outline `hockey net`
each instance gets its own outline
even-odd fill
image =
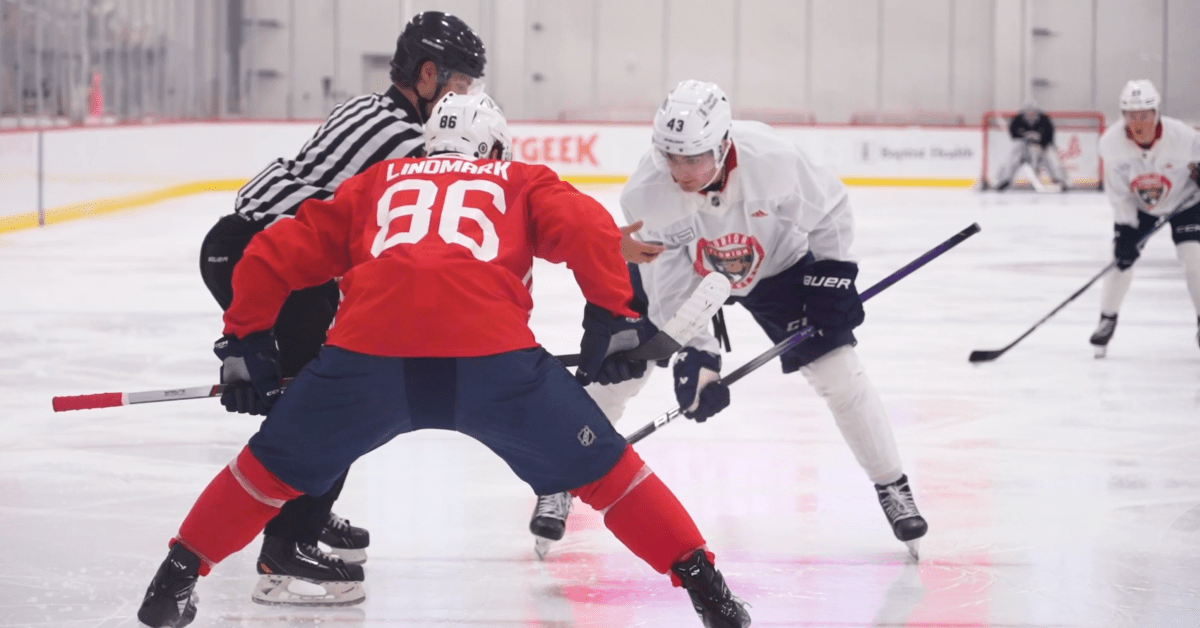
[[[1055,144],[1067,178],[1069,185],[1076,188],[1100,188],[1102,183],[1103,171],[1099,151],[1099,140],[1105,128],[1103,114],[1095,111],[1047,111],[1055,127]],[[981,128],[983,135],[982,160],[982,175],[989,184],[995,184],[998,172],[1010,158],[1014,140],[1009,136],[1008,125],[1018,113],[1014,111],[989,111],[983,115]],[[1026,169],[1022,168],[1012,183],[1014,187],[1031,187],[1025,173]],[[1050,183],[1046,173],[1042,171],[1042,182]]]

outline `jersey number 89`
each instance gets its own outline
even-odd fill
[[[441,209],[436,233],[445,243],[459,245],[468,249],[476,259],[486,262],[495,259],[499,252],[499,239],[494,225],[482,209],[463,205],[467,191],[483,192],[491,196],[494,207],[502,214],[506,211],[504,191],[497,183],[481,179],[457,180],[447,187]],[[376,258],[385,250],[393,246],[417,243],[427,235],[431,226],[434,204],[439,194],[439,187],[432,181],[421,179],[404,179],[390,186],[381,196],[377,204],[377,223],[380,228],[373,241],[370,253]],[[417,198],[414,204],[391,208],[391,201],[397,193],[416,190]],[[462,220],[470,220],[477,224],[482,234],[481,243],[460,232],[459,227]],[[388,228],[392,220],[410,215],[412,219],[407,229],[388,236]]]

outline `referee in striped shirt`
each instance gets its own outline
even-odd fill
[[[481,91],[486,60],[483,42],[463,21],[451,15],[431,10],[414,16],[400,35],[391,65],[392,86],[385,93],[360,96],[338,105],[294,159],[277,159],[238,191],[234,213],[222,217],[205,237],[200,254],[200,271],[205,284],[224,310],[233,300],[231,281],[233,270],[253,236],[278,220],[294,216],[305,199],[330,199],[341,182],[383,160],[423,156],[423,125],[433,106],[447,91],[465,94]],[[330,512],[346,478],[344,474],[326,495],[304,496],[291,501],[266,526],[258,564],[258,573],[298,578],[317,583],[338,583],[326,588],[327,595],[299,596],[294,593],[277,595],[260,580],[253,597],[257,602],[318,605],[357,603],[364,599],[362,566],[369,537],[365,529],[355,528]],[[274,331],[279,349],[278,360],[282,377],[293,377],[319,352],[339,301],[337,282],[293,292],[282,306]],[[271,405],[258,397],[250,383],[222,372],[222,383],[229,384],[221,400],[228,411],[264,415]],[[332,547],[333,553],[348,558],[349,564],[322,552],[317,546],[318,540]]]

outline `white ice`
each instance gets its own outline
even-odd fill
[[[754,626],[1002,628],[1200,626],[1200,360],[1195,315],[1167,233],[1158,234],[1146,250],[1106,359],[1094,360],[1088,338],[1099,315],[1097,285],[993,364],[968,364],[970,350],[1001,348],[1072,293],[1109,262],[1111,218],[1104,196],[1094,193],[985,195],[965,190],[852,189],[859,220],[860,285],[869,285],[974,221],[984,231],[870,301],[858,348],[891,413],[905,466],[930,529],[917,564],[891,535],[868,481],[838,434],[828,411],[799,375],[783,376],[772,362],[733,386],[733,407],[704,425],[678,420],[638,445],[642,455],[687,506],[709,542],[733,591],[751,604]],[[197,250],[208,227],[231,208],[232,194],[209,194],[109,216],[0,236],[0,627],[130,627],[144,591],[193,499],[257,428],[254,418],[226,414],[214,399],[55,414],[49,402],[54,395],[161,389],[210,384],[218,374],[210,343],[220,334],[219,312],[198,276]],[[198,628],[210,626],[500,627],[699,627],[686,595],[619,546],[597,515],[578,503],[565,539],[538,563],[527,527],[533,495],[487,449],[456,433],[428,432],[400,438],[356,463],[335,511],[372,532],[365,604],[351,608],[316,610],[258,606],[250,601],[258,540],[200,581]],[[549,350],[576,351],[582,301],[566,269],[542,264],[536,272],[533,327]],[[744,310],[727,308],[734,350],[724,358],[730,370],[770,346]],[[618,426],[628,434],[674,406],[669,383],[660,373]]]

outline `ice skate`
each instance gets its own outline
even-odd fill
[[[751,619],[742,600],[732,595],[721,574],[710,561],[703,550],[695,550],[691,556],[672,565],[671,570],[681,581],[683,586],[688,592],[694,607],[705,628],[744,628],[751,625]]]
[[[887,485],[875,485],[878,498],[897,539],[905,543],[910,553],[914,558],[919,559],[919,541],[927,532],[929,526],[916,507],[906,475],[902,475],[897,481]]]
[[[194,590],[198,578],[200,559],[177,542],[171,549],[167,557],[160,566],[149,587],[137,614],[140,623],[151,628],[180,628],[191,623],[196,615],[198,598]]]
[[[252,594],[253,601],[265,605],[342,606],[361,603],[365,598],[363,586],[364,572],[361,566],[350,565],[326,553],[315,545],[294,542],[275,537],[266,536],[257,564],[257,571],[262,574]]]
[[[1094,348],[1096,358],[1102,358],[1106,356],[1106,348],[1114,333],[1117,322],[1117,314],[1106,314],[1102,313],[1099,324],[1090,339],[1090,342]]]
[[[328,553],[340,559],[348,565],[360,565],[366,562],[367,556],[365,549],[369,546],[370,539],[369,533],[366,529],[350,525],[349,520],[343,519],[334,513],[330,513],[329,518],[319,538],[319,542],[330,548]]]
[[[546,496],[538,496],[537,503],[529,525],[530,532],[535,536],[535,552],[539,559],[544,559],[548,552],[552,543],[562,539],[565,533],[565,525],[572,506],[572,496],[567,492]]]

